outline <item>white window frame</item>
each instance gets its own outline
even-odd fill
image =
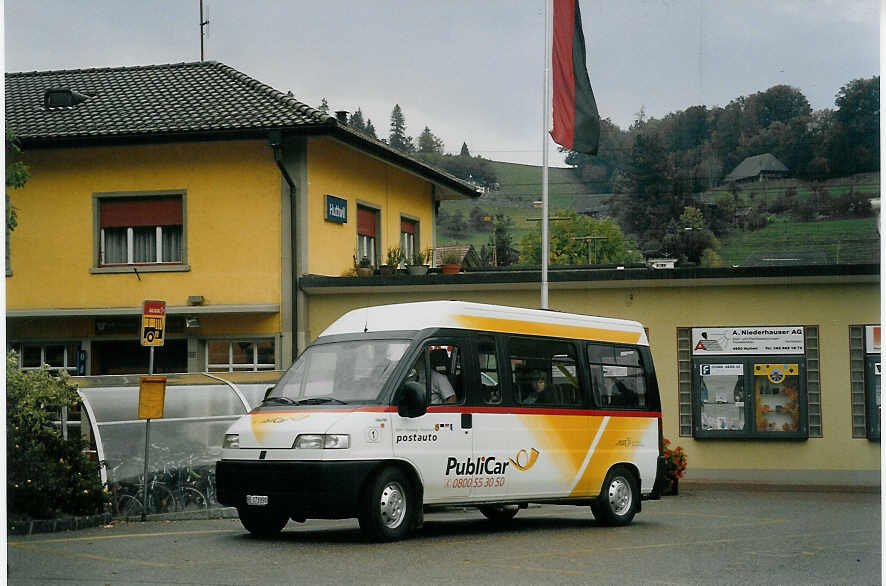
[[[109,264],[105,262],[105,229],[101,227],[100,242],[100,265],[105,266],[113,266],[121,264],[137,265],[140,264],[164,264],[175,265],[182,264],[183,259],[168,261],[163,261],[163,226],[155,226],[156,235],[155,238],[155,259],[150,261],[139,261],[137,263],[134,259],[134,227],[126,227],[127,241],[127,259],[125,263],[113,263]]]
[[[22,371],[28,371],[39,370],[45,367],[52,371],[59,371],[63,370],[75,375],[77,371],[77,356],[69,356],[68,345],[81,344],[78,342],[51,342],[47,343],[25,342],[17,342],[10,345],[16,351],[18,360],[18,368]],[[40,364],[37,366],[23,366],[22,362],[24,353],[24,346],[34,347],[39,345],[40,349]],[[63,346],[63,360],[64,364],[60,366],[46,363],[46,350],[48,346]]]
[[[276,359],[277,344],[275,338],[252,338],[218,339],[206,339],[205,355],[204,360],[206,372],[243,372],[248,371],[255,372],[276,369],[276,363],[258,363],[258,343],[271,341],[273,346],[274,354]],[[252,360],[248,363],[235,363],[233,360],[233,345],[236,343],[244,343],[244,342],[252,344]],[[209,363],[210,352],[209,347],[210,343],[227,343],[228,347],[228,358],[226,363]]]

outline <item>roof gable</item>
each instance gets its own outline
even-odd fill
[[[110,136],[143,135],[289,127],[325,124],[330,116],[221,63],[209,61],[201,62],[116,68],[66,70],[6,74],[5,124],[22,140]],[[70,90],[84,97],[78,104],[48,107],[45,97],[48,90]]]
[[[741,162],[734,170],[725,177],[725,181],[732,181],[757,176],[763,172],[789,172],[788,168],[770,152],[764,154],[748,157]]]

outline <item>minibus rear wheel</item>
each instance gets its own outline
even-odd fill
[[[242,524],[250,533],[259,537],[270,537],[280,533],[289,520],[288,514],[284,511],[280,511],[276,509],[267,507],[255,507],[246,506],[238,508],[239,518]]]
[[[519,505],[514,505],[497,504],[495,505],[485,505],[479,507],[480,512],[490,521],[494,523],[503,523],[509,521],[516,515],[519,510]]]
[[[369,481],[363,493],[359,516],[359,523],[362,531],[371,539],[377,541],[394,541],[404,538],[410,530],[415,509],[418,505],[415,501],[415,492],[409,479],[399,469],[390,466],[382,469]]]
[[[608,473],[604,481],[601,492],[596,501],[591,507],[594,517],[604,525],[617,526],[628,525],[636,514],[640,496],[636,476],[626,466],[614,466]]]

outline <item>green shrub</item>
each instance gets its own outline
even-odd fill
[[[69,436],[68,440],[63,440],[60,428],[54,424],[63,405],[71,410],[80,407],[80,398],[75,388],[65,380],[66,374],[56,380],[48,370],[20,371],[15,353],[9,351],[7,358],[6,408],[7,412],[7,509],[10,517],[50,518],[62,515],[81,515],[101,513],[105,499],[100,478],[98,462],[89,458],[83,453],[84,443],[78,435]]]

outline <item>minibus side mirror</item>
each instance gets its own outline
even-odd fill
[[[421,416],[425,414],[427,409],[427,403],[426,390],[423,384],[413,381],[409,381],[401,385],[397,393],[398,400],[397,401],[398,414],[403,417],[413,418]]]

